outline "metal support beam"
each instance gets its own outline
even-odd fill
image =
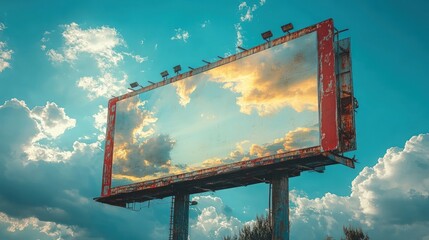
[[[289,240],[290,231],[289,220],[289,195],[288,180],[288,176],[280,176],[272,179],[272,215],[273,231],[272,240]]]
[[[189,194],[177,194],[179,195],[175,195],[174,206],[173,228],[173,240],[188,240],[188,236],[189,214]]]

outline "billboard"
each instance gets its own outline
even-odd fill
[[[170,195],[182,188],[190,193],[225,188],[262,181],[265,175],[279,169],[279,164],[295,159],[302,168],[330,164],[316,159],[324,153],[353,150],[353,140],[344,136],[354,132],[354,110],[350,113],[350,103],[341,104],[341,100],[351,96],[338,89],[341,84],[351,93],[351,74],[347,75],[347,67],[342,68],[341,74],[337,68],[336,58],[346,61],[344,55],[335,57],[333,20],[325,21],[239,53],[141,89],[109,100],[108,115],[101,202],[116,196],[116,206],[128,201],[142,201],[152,198],[160,198]],[[337,74],[341,75],[342,82],[337,81]],[[144,192],[147,198],[138,196]],[[348,116],[341,115],[347,110]],[[341,43],[343,48],[349,45]],[[347,134],[343,134],[348,125]]]

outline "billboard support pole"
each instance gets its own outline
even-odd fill
[[[188,240],[188,236],[189,214],[189,194],[179,194],[175,195],[173,210],[173,234],[172,239],[175,240]]]
[[[277,176],[272,181],[272,215],[273,231],[272,240],[289,240],[290,231],[289,220],[289,197],[288,176]]]

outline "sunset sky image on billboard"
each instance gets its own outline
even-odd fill
[[[301,37],[205,72],[117,102],[114,141],[112,187],[159,178],[232,163],[320,145],[318,83],[317,75],[318,71],[317,33],[314,32]]]

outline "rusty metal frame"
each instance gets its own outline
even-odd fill
[[[323,152],[338,151],[340,144],[338,120],[338,97],[335,65],[334,32],[333,20],[329,19],[322,22],[281,37],[239,53],[170,78],[114,98],[110,99],[108,109],[108,121],[107,125],[101,197],[95,200],[119,206],[123,206],[127,201],[145,201],[151,198],[161,198],[172,195],[183,190],[183,186],[189,187],[188,193],[195,193],[210,190],[215,190],[251,184],[267,180],[269,174],[275,174],[280,171],[287,172],[289,176],[297,176],[302,171],[318,168],[327,165],[339,163]],[[111,187],[114,134],[116,111],[116,103],[121,100],[135,96],[140,94],[195,75],[226,64],[303,36],[313,32],[317,32],[318,52],[319,117],[320,125],[320,146],[313,147],[269,156],[200,170],[138,183],[115,187]],[[205,180],[209,179],[216,180],[217,176],[227,177],[211,184]],[[253,176],[245,175],[252,172]]]

